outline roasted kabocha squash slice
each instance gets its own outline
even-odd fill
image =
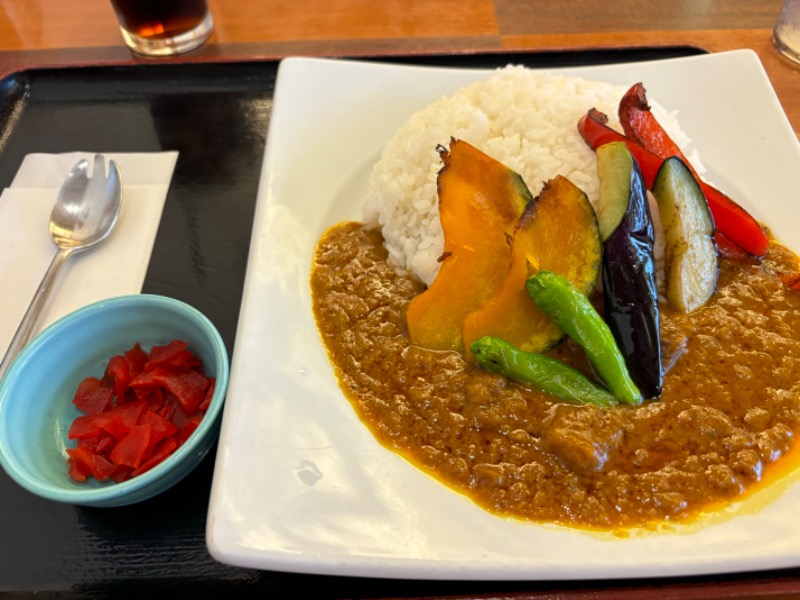
[[[485,336],[497,337],[527,352],[542,352],[558,342],[565,334],[531,300],[525,286],[527,279],[541,270],[551,271],[567,279],[583,294],[588,295],[595,286],[602,263],[602,247],[595,212],[586,195],[566,178],[558,176],[546,183],[539,196],[529,204],[517,224],[512,238],[510,266],[498,291],[481,306],[466,316],[463,328],[465,344],[468,348],[473,341]]]
[[[407,313],[407,328],[412,343],[429,349],[464,351],[462,327],[465,316],[480,306],[498,290],[506,275],[510,259],[509,241],[516,223],[532,197],[525,183],[518,174],[464,141],[452,139],[449,149],[440,147],[439,152],[444,164],[437,178],[440,218],[444,236],[444,249],[438,274],[428,289],[411,301]]]

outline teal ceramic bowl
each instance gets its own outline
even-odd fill
[[[18,356],[0,383],[0,464],[13,479],[28,491],[50,500],[84,506],[113,507],[139,502],[162,492],[180,481],[198,465],[217,439],[229,372],[228,356],[221,336],[210,321],[193,307],[171,298],[152,295],[132,295],[105,300],[80,309],[64,317],[40,333]],[[83,483],[74,482],[68,473],[66,449],[76,445],[66,434],[72,422],[81,413],[71,402],[79,383],[88,376],[101,377],[110,357],[128,350],[137,342],[147,351],[153,346],[166,344],[174,339],[182,339],[203,362],[207,375],[217,377],[214,396],[200,424],[190,437],[165,460],[145,473],[121,483],[98,481],[90,477]]]

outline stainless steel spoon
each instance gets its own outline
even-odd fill
[[[87,177],[88,162],[82,159],[69,173],[59,192],[57,200],[51,212],[49,228],[51,238],[59,248],[44,276],[13,338],[0,366],[0,378],[2,378],[17,354],[23,349],[30,339],[42,310],[48,300],[53,284],[66,260],[73,254],[90,249],[108,237],[117,222],[121,200],[121,177],[118,165],[113,160],[109,162],[108,174],[105,173],[105,158],[101,155],[95,155],[92,178]]]

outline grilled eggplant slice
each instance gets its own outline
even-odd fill
[[[719,274],[718,250],[714,239],[715,231],[714,222],[705,197],[698,182],[686,164],[679,157],[672,157],[665,160],[657,173],[652,190],[658,204],[660,217],[664,228],[665,254],[666,295],[672,306],[685,313],[691,313],[706,304],[716,291]]]
[[[624,142],[611,142],[597,148],[596,153],[598,175],[600,183],[597,216],[601,239],[605,241],[619,225],[628,208],[630,195],[630,182],[633,159]]]
[[[646,193],[646,186],[637,162],[631,158],[631,169],[627,178],[618,173],[611,179],[622,188],[614,197],[628,197],[626,209],[619,224],[604,241],[603,274],[603,289],[605,317],[619,348],[622,352],[631,377],[645,399],[660,397],[663,381],[659,323],[660,319],[654,255],[654,231]],[[621,143],[613,152],[630,152]]]

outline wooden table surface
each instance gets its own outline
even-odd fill
[[[771,30],[780,10],[781,0],[615,0],[609,3],[602,0],[384,0],[300,0],[277,2],[252,0],[209,0],[217,27],[208,45],[177,60],[276,58],[289,55],[339,56],[450,53],[509,50],[639,47],[685,45],[715,52],[749,47],[758,54],[796,132],[800,130],[800,69],[779,56],[771,45]],[[31,66],[62,65],[90,62],[129,62],[134,60],[123,44],[110,3],[105,0],[0,0],[0,74]]]
[[[617,0],[609,3],[602,0],[354,0],[294,0],[283,2],[252,0],[209,0],[217,26],[209,44],[173,61],[223,61],[247,59],[274,59],[290,55],[345,56],[429,54],[545,50],[598,49],[633,47],[691,46],[712,52],[746,48],[756,51],[796,132],[800,132],[800,68],[781,58],[772,47],[771,30],[780,9],[781,0]],[[0,0],[0,77],[26,68],[96,64],[127,64],[148,60],[133,56],[123,44],[112,8],[107,0]],[[483,585],[480,597],[599,598],[679,597],[684,598],[781,598],[800,593],[800,569],[777,573],[728,576],[652,586],[620,582],[600,591],[574,582],[560,590],[557,585],[504,588],[498,594]],[[385,597],[395,596],[397,591],[386,589]],[[301,590],[293,591],[302,598],[308,595]]]

